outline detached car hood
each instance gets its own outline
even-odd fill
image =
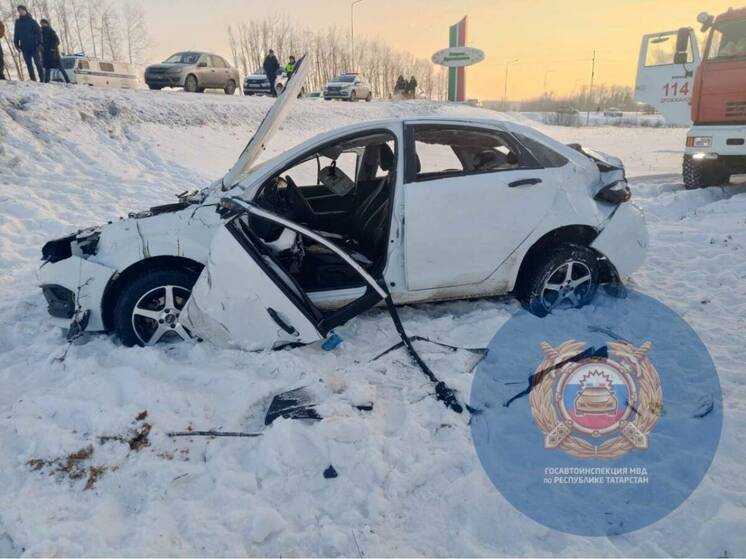
[[[235,186],[250,172],[260,154],[265,150],[267,144],[277,130],[300,93],[310,66],[306,61],[305,54],[296,62],[296,70],[286,84],[283,94],[279,96],[242,152],[235,164],[221,180],[222,190],[226,191]]]

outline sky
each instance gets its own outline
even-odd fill
[[[589,83],[594,48],[596,52],[596,83],[634,85],[640,39],[644,33],[675,29],[682,26],[697,27],[696,15],[704,10],[717,14],[732,6],[739,7],[738,0],[362,0],[354,8],[356,38],[378,39],[397,49],[409,51],[418,57],[429,58],[434,51],[448,46],[448,28],[466,14],[469,18],[467,44],[486,51],[485,62],[467,69],[467,98],[500,99],[504,93],[506,61],[519,59],[510,65],[508,81],[508,99],[523,99],[541,95],[545,89],[558,95],[570,93]],[[153,38],[152,61],[161,60],[176,51],[192,48],[212,51],[229,57],[227,26],[273,16],[284,16],[312,29],[325,29],[331,26],[350,32],[350,0],[149,0],[144,4]]]

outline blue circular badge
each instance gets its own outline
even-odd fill
[[[673,511],[693,492],[705,475],[717,450],[722,424],[722,395],[714,363],[701,340],[682,318],[657,300],[630,290],[626,298],[615,298],[599,293],[593,304],[580,309],[557,311],[542,319],[522,311],[510,319],[491,340],[486,358],[476,371],[469,404],[480,412],[472,416],[472,435],[481,464],[498,490],[516,508],[539,523],[564,532],[588,536],[608,536],[626,533],[650,525]]]

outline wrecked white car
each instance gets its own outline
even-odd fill
[[[618,284],[641,265],[648,244],[642,212],[632,204],[621,161],[574,146],[565,146],[527,127],[509,122],[463,118],[404,118],[359,124],[327,132],[259,165],[256,160],[289,107],[294,103],[309,65],[301,63],[287,86],[291,94],[279,98],[227,176],[202,191],[181,196],[177,202],[46,243],[39,278],[51,315],[75,331],[114,331],[125,345],[150,345],[166,339],[199,337],[226,346],[260,349],[320,340],[332,329],[386,299],[398,304],[513,293],[533,312],[541,316],[559,305],[581,306],[591,301],[600,283]]]

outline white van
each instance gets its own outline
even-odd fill
[[[127,63],[107,61],[80,55],[62,56],[62,65],[72,83],[101,87],[123,89],[136,89],[141,86],[137,75],[131,65]],[[50,77],[52,81],[65,81],[60,71],[53,70]]]

